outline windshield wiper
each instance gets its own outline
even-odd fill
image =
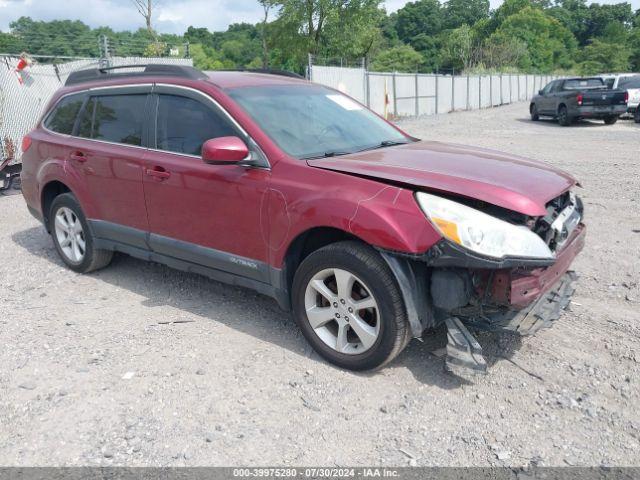
[[[304,160],[309,160],[325,158],[329,158],[333,157],[347,155],[355,152],[337,151],[327,151],[322,154],[306,157],[301,158]]]
[[[385,140],[374,146],[365,148],[365,149],[360,150],[357,152],[362,152],[374,150],[382,148],[390,147],[394,146],[403,145],[410,143],[410,142],[405,141]]]
[[[309,160],[334,157],[374,150],[382,148],[400,145],[404,145],[410,143],[406,141],[386,140],[374,146],[365,148],[363,149],[349,152],[345,151],[329,151],[322,154],[302,158],[305,160]]]

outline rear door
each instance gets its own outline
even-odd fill
[[[125,243],[142,248],[147,248],[145,238],[148,231],[148,224],[143,187],[143,171],[147,140],[147,122],[151,85],[143,86],[97,89],[90,91],[75,127],[75,134],[70,143],[69,163],[82,174],[96,205],[96,216],[91,219],[96,236]]]
[[[147,159],[144,180],[145,195],[151,233],[149,242],[153,250],[161,254],[261,281],[268,281],[267,249],[261,229],[266,226],[260,216],[261,203],[268,188],[270,171],[267,164],[262,168],[233,165],[208,165],[201,160],[201,149],[204,142],[212,138],[238,135],[250,146],[251,141],[246,135],[210,97],[194,90],[169,86],[157,86],[154,90],[153,101],[155,116],[155,128],[151,135],[155,148]]]

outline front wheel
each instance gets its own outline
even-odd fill
[[[49,223],[53,240],[55,247],[63,261],[69,268],[79,273],[87,273],[107,266],[112,258],[113,252],[94,248],[93,239],[83,212],[74,194],[66,193],[55,198],[52,203],[49,214]]]
[[[530,108],[530,112],[531,120],[534,121],[539,121],[540,117],[538,111],[537,105],[536,104],[532,104]]]
[[[604,123],[607,125],[612,125],[616,123],[618,121],[619,117],[617,116],[608,116],[604,118]]]
[[[571,117],[569,115],[568,110],[566,106],[561,106],[558,111],[558,121],[561,126],[570,126],[573,122]]]
[[[399,287],[389,267],[377,251],[366,245],[351,241],[329,245],[309,255],[298,268],[293,282],[292,297],[295,318],[303,334],[319,355],[337,366],[351,370],[371,370],[392,361],[404,348],[411,337],[404,304]]]

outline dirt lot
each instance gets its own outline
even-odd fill
[[[581,277],[571,310],[551,329],[525,339],[484,334],[479,337],[490,364],[489,374],[469,382],[442,373],[443,360],[429,353],[445,344],[444,332],[425,336],[425,343],[414,341],[392,365],[377,373],[363,375],[337,370],[314,355],[289,317],[273,301],[249,292],[119,255],[108,269],[83,277],[63,268],[45,231],[28,213],[19,194],[0,198],[0,465],[396,465],[638,465],[640,369],[640,127],[626,120],[612,127],[593,122],[566,129],[549,122],[532,123],[526,119],[526,104],[476,112],[460,113],[404,122],[406,130],[424,138],[491,147],[547,161],[573,172],[582,182],[590,232],[587,247],[575,266]]]

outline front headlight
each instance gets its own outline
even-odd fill
[[[468,249],[483,255],[499,259],[506,257],[520,257],[546,259],[554,258],[553,254],[543,240],[537,235],[526,227],[515,225],[486,214],[462,204],[440,197],[418,191],[416,198],[421,208],[444,237]]]

